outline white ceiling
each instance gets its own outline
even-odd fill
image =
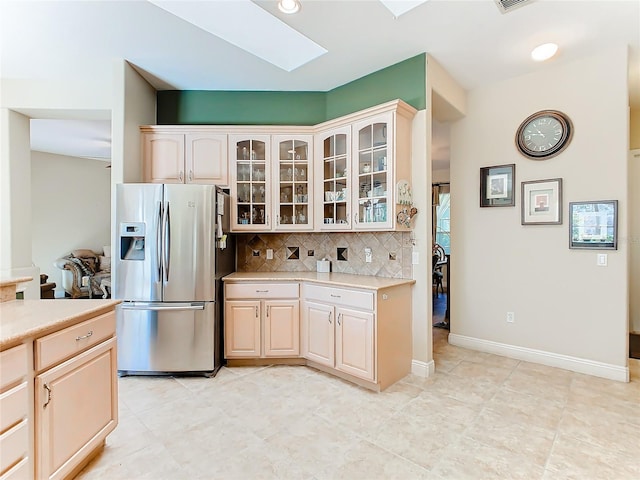
[[[467,90],[591,55],[615,45],[625,44],[631,46],[630,102],[640,108],[640,0],[535,0],[506,14],[501,13],[494,0],[440,0],[395,2],[413,7],[396,18],[380,0],[301,0],[302,8],[298,14],[288,16],[278,11],[275,0],[255,0],[254,3],[328,51],[290,71],[276,66],[182,19],[146,0],[106,1],[58,1],[0,0],[0,73],[3,78],[95,81],[113,76],[113,58],[128,59],[157,89],[202,90],[230,90],[325,91],[423,52],[429,53]],[[248,14],[223,16],[226,29],[236,30],[265,44],[271,39],[259,31]],[[533,63],[528,55],[534,46],[551,41],[560,45],[559,55],[547,63]],[[215,0],[217,7],[234,7],[247,0]],[[197,12],[208,5],[207,1],[182,1]],[[208,14],[206,23],[215,25],[217,19]],[[40,134],[57,132],[52,124]],[[98,152],[85,152],[85,157],[99,157]],[[47,148],[36,141],[40,149]],[[110,134],[107,127],[102,133]]]

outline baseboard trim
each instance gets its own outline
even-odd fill
[[[447,337],[450,344],[462,347],[512,358],[564,369],[576,372],[623,382],[629,382],[629,367],[623,367],[585,359],[559,354],[528,348],[515,346],[451,333]]]
[[[432,376],[435,372],[435,363],[432,359],[430,362],[425,362],[413,359],[411,365],[411,373],[418,376],[426,378]]]

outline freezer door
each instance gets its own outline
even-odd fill
[[[215,364],[216,350],[215,333],[215,302],[190,302],[171,304],[135,304],[123,303],[117,306],[117,329],[118,369],[121,373],[132,374],[215,372],[220,366]]]
[[[162,196],[163,192],[162,185],[148,184],[116,184],[116,222],[117,236],[115,258],[112,262],[112,272],[114,279],[113,298],[137,301],[160,301],[162,292],[160,255],[161,239]]]
[[[182,301],[213,301],[215,297],[214,267],[215,263],[215,211],[216,188],[211,185],[165,185],[164,200],[163,242],[164,246],[163,261],[163,302]]]

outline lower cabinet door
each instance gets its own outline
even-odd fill
[[[276,300],[272,301],[265,301],[264,305],[265,309],[264,316],[264,338],[265,349],[264,353],[266,357],[274,357],[299,356],[300,352],[299,304],[297,300]]]
[[[303,331],[302,335],[303,339],[303,357],[320,364],[334,368],[335,364],[335,350],[334,343],[335,339],[334,320],[334,306],[319,304],[311,302],[305,302],[303,308],[303,320],[302,325]]]
[[[363,312],[342,308],[336,308],[336,368],[346,373],[375,382],[374,345],[374,313]]]
[[[245,301],[225,301],[224,331],[225,341],[225,358],[256,358],[261,356],[260,300],[249,300]]]
[[[116,338],[112,338],[37,376],[35,380],[36,442],[36,479],[60,479],[69,475],[95,448],[99,447],[109,433],[116,427],[118,419],[117,404]]]

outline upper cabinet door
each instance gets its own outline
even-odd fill
[[[274,161],[274,168],[273,191],[275,227],[278,231],[295,230],[313,230],[313,182],[312,155],[313,137],[309,135],[292,136],[278,135],[272,137],[272,157]]]
[[[223,186],[229,186],[228,176],[227,135],[223,134],[203,133],[195,133],[191,134],[186,134],[185,141],[185,183],[208,184],[213,184]]]
[[[142,138],[144,181],[152,183],[184,183],[185,176],[184,159],[184,134],[178,133],[143,133]]]
[[[232,229],[236,231],[270,231],[272,218],[270,214],[272,187],[270,161],[270,135],[229,135],[229,151],[231,170],[231,195]]]
[[[354,134],[353,149],[354,166],[352,170],[355,181],[352,196],[355,208],[354,227],[358,230],[378,230],[391,229],[393,225],[393,218],[395,214],[395,206],[393,202],[394,178],[393,174],[394,170],[394,126],[392,113],[385,113],[354,124],[353,129]]]
[[[352,228],[351,207],[351,126],[345,126],[319,133],[315,138],[316,148],[315,164],[316,162],[317,193],[315,197],[315,202],[318,207],[316,211],[316,224],[319,230],[325,231],[348,230]]]

